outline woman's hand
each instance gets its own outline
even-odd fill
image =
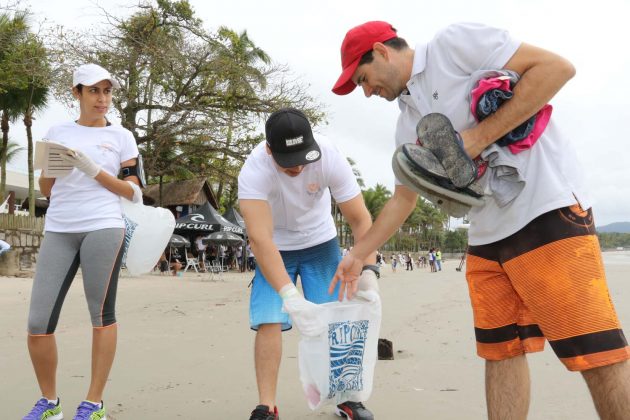
[[[101,170],[101,167],[94,162],[91,158],[79,150],[73,150],[66,153],[61,153],[60,155],[61,159],[83,172],[91,178],[95,178]]]

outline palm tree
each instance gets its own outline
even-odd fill
[[[331,205],[332,205],[332,210],[331,210],[334,222],[336,227],[337,235],[340,240],[340,244],[344,246],[348,244],[351,231],[349,224],[345,221],[337,203],[333,198]],[[357,168],[356,163],[352,158],[346,157],[347,162],[351,165],[352,171],[365,198],[365,182],[359,169]]]
[[[6,187],[6,165],[8,161],[10,123],[16,120],[20,115],[22,110],[18,102],[19,95],[16,89],[16,78],[15,70],[12,64],[12,53],[20,39],[22,39],[28,31],[25,13],[19,12],[11,16],[5,13],[0,15],[0,126],[2,133],[2,143],[0,146],[0,203],[4,198]]]
[[[391,196],[392,194],[384,185],[377,183],[375,187],[367,190],[363,191],[363,197],[367,208],[371,215],[373,219],[375,219]]]
[[[3,150],[3,155],[2,178],[2,184],[3,192],[6,187],[5,182],[6,184],[6,165],[16,158],[19,153],[26,149],[18,144],[13,142],[8,141],[6,149]],[[4,201],[4,194],[0,194],[0,203]]]
[[[4,199],[6,187],[6,166],[8,162],[14,158],[17,153],[15,150],[16,143],[9,143],[9,138],[10,122],[16,121],[21,114],[18,100],[15,95],[15,91],[8,91],[4,93],[0,93],[0,108],[1,116],[0,125],[2,132],[2,143],[0,147],[0,203]]]
[[[356,179],[359,186],[362,190],[365,188],[365,182],[360,171],[357,166],[355,161],[351,158],[350,157],[346,157],[347,160],[351,167]]]
[[[25,106],[23,116],[24,116],[23,120],[27,134],[28,171],[29,181],[29,205],[29,212],[30,216],[35,216],[35,210],[34,175],[33,158],[34,150],[33,143],[32,128],[33,114],[36,112],[45,108],[47,104],[47,100],[49,89],[45,86],[36,86],[33,82],[25,92]]]
[[[258,87],[265,89],[267,85],[266,75],[262,70],[259,63],[268,64],[272,61],[265,51],[257,47],[249,37],[246,31],[239,33],[222,25],[217,32],[221,42],[217,62],[222,70],[225,83],[225,103],[224,108],[227,113],[227,120],[225,150],[229,150],[232,144],[239,105],[244,99],[257,97],[256,91]],[[221,201],[224,186],[226,179],[224,174],[229,156],[223,152],[219,168],[219,181],[217,191],[217,200]]]
[[[429,248],[433,246],[437,246],[440,238],[444,231],[444,226],[448,219],[448,215],[439,209],[423,199],[418,199],[416,207],[406,222],[408,227],[415,228],[422,247]]]
[[[6,162],[7,164],[12,162],[18,155],[20,153],[26,149],[15,142],[9,141],[7,147],[6,158]]]
[[[35,203],[34,184],[33,151],[32,124],[34,113],[46,107],[51,75],[51,71],[48,54],[42,40],[36,35],[30,32],[27,24],[27,30],[16,40],[11,51],[5,55],[5,62],[8,73],[14,75],[15,81],[12,87],[13,99],[12,105],[21,111],[27,135],[29,191],[29,203]],[[35,213],[35,206],[31,205],[28,210],[32,217]]]

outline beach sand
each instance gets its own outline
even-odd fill
[[[117,306],[119,329],[118,352],[105,394],[109,420],[144,419],[247,419],[257,402],[253,357],[254,334],[248,326],[249,274],[224,274],[222,280],[210,281],[207,274],[186,273],[182,278],[156,275],[120,278]],[[445,261],[443,272],[430,273],[425,269],[392,273],[389,265],[382,267],[381,289],[383,305],[382,337],[394,341],[395,360],[377,362],[372,398],[366,404],[378,419],[485,419],[483,361],[476,356],[471,313],[464,274],[455,270],[459,260]],[[32,279],[25,278],[0,278],[0,306],[4,315],[0,318],[0,403],[2,419],[20,419],[40,396],[26,347],[25,332]],[[59,351],[58,387],[66,418],[72,418],[76,406],[85,396],[89,383],[91,328],[81,282],[79,276],[68,294],[56,334]],[[545,352],[529,356],[532,382],[532,400],[529,419],[597,419],[596,414],[581,375],[567,371],[547,346]],[[285,333],[277,402],[282,420],[335,418],[331,406],[315,411],[309,410],[302,392],[297,369],[297,331]],[[630,329],[630,282],[630,253],[604,253],[609,286],[622,324]]]

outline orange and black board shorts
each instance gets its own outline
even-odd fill
[[[478,355],[484,359],[498,361],[531,352],[542,351],[547,339],[556,354],[569,370],[582,371],[619,362],[630,358],[630,349],[619,322],[609,294],[591,209],[584,211],[577,205],[550,211],[539,216],[518,232],[498,242],[468,248],[466,276],[472,304]]]

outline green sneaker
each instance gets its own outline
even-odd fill
[[[106,420],[106,417],[103,403],[101,400],[101,404],[94,404],[87,401],[83,401],[78,407],[75,415],[74,420]]]
[[[60,420],[64,419],[59,398],[56,405],[50,402],[45,398],[40,398],[36,403],[32,410],[25,416],[24,416],[22,420]]]

